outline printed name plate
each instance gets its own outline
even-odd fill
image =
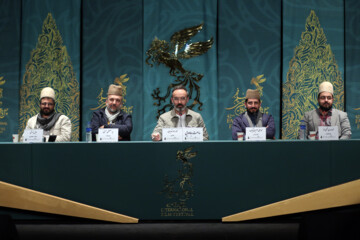
[[[266,140],[266,128],[264,127],[247,127],[246,130],[246,141],[262,141]]]
[[[188,142],[196,142],[203,141],[203,128],[183,128],[183,141]]]
[[[162,131],[162,141],[165,142],[181,142],[182,140],[182,128],[163,128]]]
[[[23,142],[27,142],[29,143],[33,142],[34,143],[43,142],[43,129],[25,129],[24,132],[23,138]]]
[[[98,137],[98,142],[117,142],[118,140],[118,133],[119,129],[115,128],[99,128]]]
[[[319,140],[338,140],[339,138],[338,131],[338,127],[336,126],[319,126],[318,129],[319,136]]]

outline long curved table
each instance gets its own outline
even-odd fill
[[[292,141],[278,140],[259,142],[215,141],[184,143],[123,142],[119,143],[39,143],[35,144],[13,143],[0,143],[1,158],[0,163],[0,180],[6,182],[82,203],[145,220],[218,220],[225,216],[350,181],[360,178],[360,161],[356,151],[360,148],[360,140],[328,141]],[[24,212],[11,213],[15,219],[36,217],[36,213]],[[2,212],[11,212],[11,209],[0,208]]]

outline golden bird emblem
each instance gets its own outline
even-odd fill
[[[192,38],[202,30],[204,24],[202,23],[199,25],[190,27],[174,33],[171,37],[169,43],[165,40],[161,40],[155,37],[146,53],[147,54],[146,63],[152,67],[156,64],[157,65],[163,64],[170,69],[169,72],[170,76],[176,77],[175,82],[169,84],[165,95],[161,97],[159,88],[153,90],[152,96],[156,101],[154,105],[159,106],[169,98],[172,88],[176,86],[182,85],[189,88],[189,98],[194,100],[188,108],[192,109],[195,105],[199,105],[198,108],[200,111],[203,104],[200,99],[200,87],[198,84],[203,77],[203,75],[184,69],[183,65],[180,60],[191,58],[205,54],[212,46],[214,42],[213,37],[206,41],[198,42],[188,43]],[[172,104],[170,102],[158,110],[157,118],[168,109],[166,108],[172,109]],[[196,97],[192,98],[193,94]]]

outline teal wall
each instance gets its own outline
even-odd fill
[[[205,41],[213,37],[214,43],[211,49],[204,55],[190,59],[181,60],[185,69],[205,75],[198,83],[200,87],[200,98],[204,105],[201,110],[194,108],[203,115],[211,140],[232,138],[227,117],[235,111],[228,110],[234,105],[233,97],[239,88],[239,97],[244,96],[247,88],[256,88],[249,81],[254,77],[263,74],[266,81],[261,84],[263,88],[263,106],[274,116],[277,130],[276,138],[280,138],[281,120],[281,85],[285,82],[290,59],[294,56],[293,50],[298,44],[311,10],[315,11],[336,59],[345,84],[345,108],[349,115],[354,138],[360,138],[360,123],[356,124],[356,119],[360,119],[359,88],[360,50],[359,27],[360,11],[358,0],[311,0],[306,1],[280,0],[200,0],[196,1],[188,0],[175,1],[157,0],[73,0],[57,1],[35,0],[1,0],[0,5],[0,76],[7,80],[1,87],[3,91],[0,108],[8,109],[8,115],[0,120],[0,141],[11,141],[11,134],[18,131],[19,107],[19,89],[31,52],[35,47],[42,29],[42,24],[49,12],[53,15],[72,62],[81,93],[81,132],[80,136],[84,136],[85,125],[91,118],[92,108],[97,106],[101,87],[106,92],[108,85],[114,82],[114,78],[126,73],[130,79],[127,84],[126,106],[133,106],[133,140],[150,140],[150,135],[156,123],[157,108],[151,94],[158,87],[163,94],[168,86],[176,79],[168,74],[169,69],[162,65],[151,67],[145,63],[146,52],[155,36],[160,39],[169,41],[172,34],[182,29],[204,23],[203,29],[191,41]]]

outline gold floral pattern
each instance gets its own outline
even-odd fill
[[[55,90],[56,96],[56,103],[55,110],[67,116],[71,119],[72,127],[72,134],[71,138],[73,142],[79,139],[79,120],[80,116],[79,107],[80,95],[79,88],[79,84],[76,78],[71,60],[66,48],[63,44],[63,41],[54,19],[49,12],[42,26],[42,32],[39,36],[36,48],[31,52],[30,57],[25,70],[20,91],[20,120],[19,133],[21,134],[26,126],[28,119],[32,116],[36,115],[39,111],[39,98],[41,90],[45,87],[51,87]]]
[[[305,112],[317,108],[318,102],[317,103],[318,88],[319,84],[324,81],[330,81],[334,86],[334,107],[343,111],[344,105],[344,84],[333,53],[329,44],[327,44],[327,40],[323,30],[320,26],[319,20],[313,9],[306,20],[305,31],[301,34],[301,38],[299,44],[294,50],[294,55],[289,64],[289,68],[286,81],[283,86],[282,132],[282,139],[297,139],[298,126]]]

